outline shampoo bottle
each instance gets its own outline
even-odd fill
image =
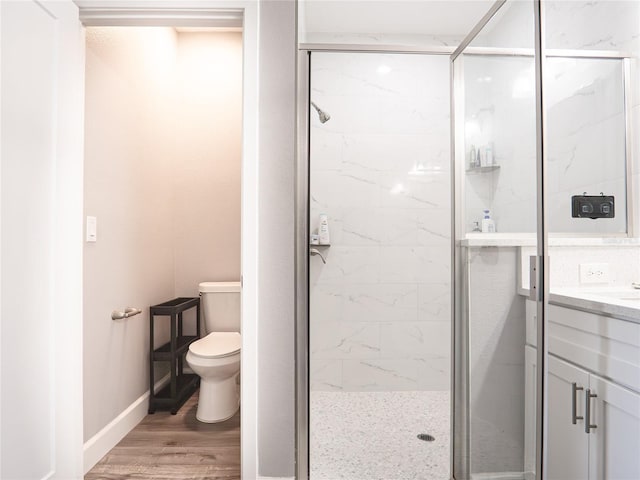
[[[487,166],[491,166],[495,165],[495,158],[493,148],[493,144],[491,143],[486,147],[485,154],[486,160],[486,164]]]
[[[326,245],[330,244],[330,237],[328,221],[328,216],[325,214],[319,214],[319,227],[318,231],[319,235],[319,244]]]
[[[491,219],[490,212],[488,209],[483,210],[484,213],[482,221],[482,232],[485,233],[495,233],[496,230],[494,221]]]

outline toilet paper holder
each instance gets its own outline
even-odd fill
[[[142,310],[137,308],[129,307],[128,307],[123,311],[114,310],[111,315],[112,320],[116,320],[128,318],[138,314],[142,312]]]

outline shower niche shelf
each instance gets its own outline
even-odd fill
[[[488,166],[472,167],[467,168],[466,172],[470,174],[482,173],[486,173],[495,171],[500,169],[500,165],[492,165]]]
[[[153,414],[158,409],[170,410],[171,414],[175,414],[189,397],[196,391],[200,379],[196,374],[184,374],[184,357],[191,343],[199,338],[200,332],[200,297],[181,297],[150,307],[150,342],[149,377],[150,393],[148,413]],[[154,326],[158,316],[170,316],[170,341],[161,346],[154,349]],[[155,362],[170,362],[170,383],[157,392],[154,391],[155,382],[154,367]],[[192,308],[196,308],[196,335],[185,335],[183,331],[183,312]]]

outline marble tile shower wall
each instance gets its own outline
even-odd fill
[[[640,142],[636,140],[640,137],[640,2],[632,1],[582,0],[584,1],[555,1],[547,2],[547,44],[549,48],[593,50],[611,50],[631,53],[631,90],[630,94],[632,127],[632,181],[634,213],[634,236],[640,236],[640,167]]]
[[[550,58],[547,67],[554,80],[546,89],[547,111],[548,196],[550,203],[561,207],[549,211],[548,224],[551,232],[592,233],[620,233],[626,231],[626,203],[624,99],[622,64],[620,60]],[[467,146],[493,144],[496,161],[501,169],[488,173],[466,175],[466,200],[467,228],[482,218],[482,209],[490,208],[499,232],[534,232],[536,220],[535,210],[536,138],[533,59],[524,57],[472,57],[464,59],[467,88]],[[616,197],[619,215],[613,220],[596,224],[583,219],[571,219],[571,196],[587,191],[590,195],[602,192]]]
[[[577,189],[599,192],[604,190],[623,195],[624,181],[616,170],[608,168],[610,160],[623,155],[624,143],[613,137],[623,129],[619,104],[606,100],[622,94],[612,90],[620,85],[619,79],[612,77],[610,64],[588,65],[586,61],[562,64],[556,61],[553,83],[547,85],[565,96],[564,102],[555,101],[549,112],[550,152],[554,194],[554,202],[563,203]],[[640,1],[567,1],[547,1],[545,21],[547,47],[553,49],[568,49],[631,52],[631,99],[632,137],[637,139],[640,132],[640,72],[637,65],[640,52]],[[493,205],[498,230],[504,232],[531,231],[534,212],[527,205],[532,205],[530,181],[522,176],[536,173],[527,166],[535,156],[527,155],[520,160],[509,155],[515,149],[536,151],[528,146],[530,138],[535,139],[535,125],[522,124],[529,116],[535,120],[535,113],[499,117],[500,105],[522,103],[522,98],[511,98],[515,90],[512,85],[501,90],[504,95],[496,97],[493,130],[496,137],[503,131],[506,142],[496,138],[495,154],[505,162],[526,161],[520,169],[508,170],[505,164],[498,174],[471,179],[480,197],[468,201],[473,207],[478,199]],[[532,47],[533,17],[531,3],[515,1],[504,15],[499,26],[480,38],[483,46]],[[552,221],[551,228],[555,231],[588,231],[591,225],[566,219],[564,207]],[[640,142],[632,142],[633,203],[639,205],[640,173]],[[516,67],[519,61],[515,59],[483,75],[500,78]],[[575,76],[574,91],[569,91],[562,77]],[[529,76],[523,67],[511,80],[528,76],[533,80],[533,69]],[[624,228],[614,222],[608,225],[608,233],[619,231]],[[594,181],[585,164],[596,167],[598,181]],[[468,221],[476,220],[480,212],[470,210]],[[640,226],[640,209],[636,208],[634,222]],[[609,138],[604,142],[594,148],[594,139]],[[602,109],[599,120],[593,115],[598,109]],[[475,88],[488,89],[489,85],[478,84]]]
[[[327,123],[321,125],[314,113],[311,120],[311,228],[317,228],[319,213],[329,215],[331,247],[322,249],[328,259],[325,266],[318,257],[311,257],[310,277],[311,301],[311,389],[316,390],[373,391],[378,390],[445,390],[449,388],[450,336],[450,207],[449,92],[448,58],[444,56],[314,53],[311,62],[311,100],[332,116]]]
[[[534,232],[536,223],[535,198],[536,154],[536,137],[533,60],[527,57],[485,56],[470,56],[465,59],[465,103],[466,112],[465,132],[468,158],[470,145],[479,146],[493,145],[496,164],[500,166],[499,170],[483,173],[467,173],[465,187],[465,212],[468,232],[472,230],[473,222],[482,220],[484,209],[490,209],[498,232]]]

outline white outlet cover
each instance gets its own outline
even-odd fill
[[[609,263],[591,263],[587,264],[579,264],[580,278],[580,283],[585,284],[604,284],[609,283],[610,279],[609,272]]]

